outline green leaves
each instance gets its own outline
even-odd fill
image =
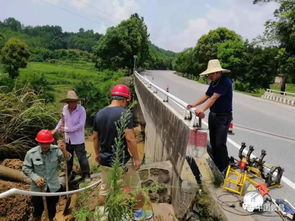
[[[107,68],[115,70],[121,68],[127,68],[131,71],[134,64],[134,60],[133,56],[137,54],[137,59],[136,61],[137,65],[142,65],[148,57],[149,53],[149,47],[148,42],[149,35],[147,32],[147,28],[142,18],[139,17],[138,14],[134,14],[128,19],[123,21],[117,26],[109,28],[106,33],[99,41],[95,48],[96,62],[96,66],[100,69],[105,69]]]
[[[216,59],[219,45],[228,41],[241,41],[241,37],[233,31],[226,28],[221,27],[214,30],[212,30],[207,34],[203,35],[198,41],[196,47],[194,48],[194,52],[197,60],[199,61],[200,67],[202,70],[206,68],[207,64],[210,59]],[[199,72],[201,71],[200,69]]]
[[[26,67],[28,61],[29,55],[29,53],[27,45],[22,41],[16,38],[10,38],[5,44],[1,51],[1,63],[4,64],[4,70],[8,72],[10,77],[13,78],[17,77],[19,73],[19,68],[23,68]]]

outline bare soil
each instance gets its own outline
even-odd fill
[[[21,170],[23,163],[24,162],[18,159],[6,159],[0,164],[7,167],[8,167],[12,169]]]
[[[19,195],[13,195],[8,197],[2,198],[0,198],[0,220],[3,221],[21,221],[30,220],[29,217],[31,213],[32,209],[30,201],[31,196]],[[30,189],[30,185],[18,183],[11,182],[0,180],[0,192],[3,192],[12,188],[16,188],[25,190],[29,190]]]
[[[8,197],[2,198],[0,198],[0,221],[20,221],[31,220],[31,215],[32,209],[30,200],[31,198],[30,196],[20,195],[13,195]],[[30,185],[22,183],[5,181],[0,179],[0,191],[1,193],[8,190],[12,188],[16,188],[24,190],[28,190],[30,189]],[[7,159],[0,163],[4,166],[14,169],[21,170],[22,165],[22,161],[17,159]]]

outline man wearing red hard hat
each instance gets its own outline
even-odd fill
[[[56,192],[61,191],[61,185],[58,178],[58,168],[60,164],[63,160],[70,160],[71,155],[66,149],[64,142],[61,140],[58,141],[58,145],[53,145],[54,139],[53,134],[48,130],[44,130],[39,131],[35,139],[39,145],[31,149],[26,153],[25,159],[23,163],[22,171],[32,180],[31,190],[38,192],[42,191],[51,192]],[[33,216],[33,221],[41,221],[41,217],[44,210],[42,198],[37,196],[33,196],[32,199],[33,209],[34,207]],[[49,219],[52,221],[56,213],[56,205],[58,201],[59,197],[55,196],[51,197],[46,197]]]
[[[117,136],[116,122],[120,119],[121,115],[126,111],[127,101],[131,98],[130,94],[130,90],[125,84],[118,84],[113,87],[111,94],[112,99],[111,104],[98,112],[94,120],[93,129],[93,143],[96,154],[96,160],[99,164],[102,172],[101,177],[102,181],[100,190],[99,203],[101,205],[105,204],[105,199],[107,195],[110,184],[108,182],[107,177],[112,169],[112,165],[114,154],[112,146],[115,144],[115,139]],[[129,117],[127,127],[124,131],[125,135],[124,148],[121,161],[123,165],[125,165],[126,170],[123,179],[124,185],[130,187],[132,189],[140,187],[139,184],[139,177],[137,171],[141,165],[137,149],[137,145],[135,135],[133,128],[132,116]],[[137,210],[142,213],[140,202],[142,199],[139,193],[139,195],[135,197],[138,199],[138,206]],[[130,159],[131,157],[128,151],[132,154],[133,162]],[[135,216],[135,220],[138,220]]]

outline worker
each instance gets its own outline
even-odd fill
[[[227,136],[230,123],[232,119],[232,98],[233,94],[232,89],[232,80],[226,76],[222,74],[230,71],[221,67],[219,60],[213,59],[208,62],[208,65],[206,70],[199,75],[202,76],[207,76],[211,81],[211,82],[205,94],[199,98],[196,102],[188,105],[188,109],[194,107],[204,104],[204,105],[194,110],[197,116],[203,117],[206,110],[210,108],[209,119],[208,118],[210,143],[212,148],[212,152],[213,160],[216,165],[221,172],[225,172],[226,169],[229,163],[228,153],[226,144],[227,140]]]
[[[102,174],[101,177],[101,185],[99,194],[99,204],[103,205],[107,196],[109,187],[110,186],[107,179],[108,174],[112,169],[112,164],[114,156],[113,146],[115,143],[115,139],[117,135],[116,123],[126,110],[127,100],[130,99],[130,89],[125,85],[119,84],[113,87],[111,94],[112,98],[110,105],[99,111],[96,115],[93,126],[93,144],[96,155],[96,160],[100,165]],[[123,176],[123,185],[135,189],[140,187],[140,180],[137,171],[141,165],[141,161],[137,149],[137,145],[131,116],[129,116],[127,126],[124,132],[124,140],[123,153],[120,160],[125,167],[125,172]],[[147,214],[142,212],[142,208],[144,201],[142,193],[136,196],[138,204],[135,213],[135,220],[139,220],[143,217],[146,218],[152,216],[152,213]],[[131,153],[133,160],[129,159],[131,158],[129,151]]]
[[[64,133],[67,151],[71,153],[74,157],[74,152],[75,152],[79,162],[82,174],[82,179],[88,181],[89,181],[90,177],[90,169],[88,160],[86,155],[85,146],[85,142],[84,131],[86,119],[86,112],[84,108],[81,104],[77,104],[80,100],[79,98],[73,90],[69,90],[66,97],[59,102],[64,102],[68,104],[63,107],[62,116],[53,132],[54,133],[59,132]],[[68,174],[69,180],[73,180],[76,174],[72,170],[73,166],[73,156],[67,164]]]
[[[67,160],[71,160],[71,154],[66,150],[65,143],[61,140],[58,141],[58,145],[53,145],[54,138],[50,130],[42,130],[37,133],[37,135],[35,139],[39,145],[31,149],[27,152],[23,164],[22,171],[32,180],[31,189],[32,191],[39,192],[43,191],[46,192],[58,192],[62,190],[62,188],[58,178],[58,167],[60,166],[60,162],[66,159]],[[42,197],[36,196],[32,196],[33,214],[33,221],[41,221],[41,218],[44,208]],[[50,197],[46,197],[49,218],[51,221],[55,217],[56,211],[56,205],[58,201],[59,197],[57,196]]]

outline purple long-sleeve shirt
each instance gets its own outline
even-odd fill
[[[68,107],[68,105],[65,105],[62,112],[65,123],[64,127],[65,135],[65,139],[66,143],[77,144],[81,144],[85,142],[84,134],[84,130],[86,119],[86,113],[84,107],[79,104],[78,104],[75,110],[70,113]],[[60,130],[63,124],[63,120],[61,118],[55,129],[58,131]]]

